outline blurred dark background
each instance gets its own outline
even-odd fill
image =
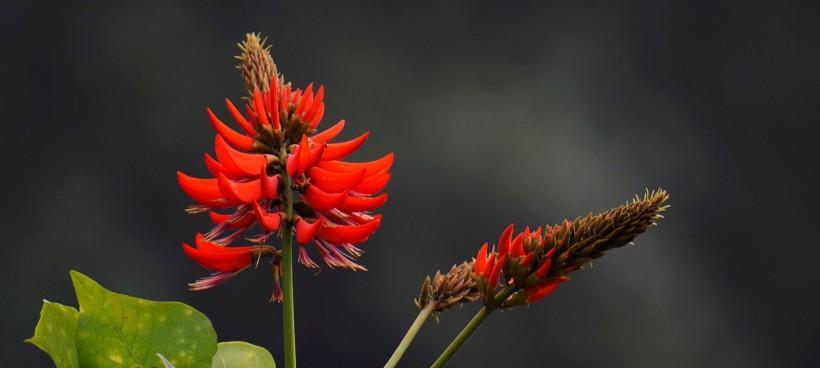
[[[43,298],[76,306],[67,270],[78,269],[113,290],[156,300],[182,300],[210,316],[221,340],[245,340],[268,347],[281,363],[280,306],[266,303],[272,283],[267,271],[246,272],[225,286],[204,293],[187,292],[185,283],[209,273],[185,258],[178,245],[206,227],[207,219],[184,214],[187,201],[174,181],[177,168],[203,175],[202,152],[212,149],[213,134],[203,110],[210,105],[224,116],[223,97],[240,98],[244,91],[232,58],[245,31],[269,35],[278,67],[294,83],[323,82],[329,91],[325,126],[343,117],[349,121],[346,138],[370,129],[371,138],[355,159],[366,159],[394,151],[397,157],[382,229],[365,246],[366,274],[325,269],[317,275],[301,266],[296,272],[298,361],[305,367],[381,367],[416,314],[412,301],[425,275],[472,256],[482,242],[494,240],[506,224],[543,224],[616,206],[647,187],[669,189],[672,207],[662,225],[637,239],[637,246],[614,251],[540,304],[492,316],[452,362],[453,367],[710,367],[819,366],[820,318],[817,269],[818,97],[820,60],[818,6],[788,2],[505,2],[453,3],[311,2],[157,1],[0,2],[2,134],[3,241],[0,262],[0,319],[2,367],[49,367],[49,357],[21,341],[32,333]],[[477,309],[472,305],[443,314],[441,323],[425,326],[402,366],[426,367]]]

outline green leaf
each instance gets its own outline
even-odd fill
[[[207,317],[190,306],[176,302],[155,302],[112,292],[104,288],[88,277],[76,271],[70,271],[80,308],[80,314],[77,332],[77,355],[80,367],[160,367],[164,365],[157,354],[163,354],[176,368],[209,368],[216,349],[216,333]]]
[[[213,358],[212,368],[275,368],[275,362],[270,352],[263,348],[246,342],[233,341],[231,342],[222,342],[218,344],[218,350],[216,354]]]
[[[38,347],[50,355],[57,368],[78,368],[79,366],[76,345],[76,338],[79,316],[78,311],[72,307],[50,302],[44,300],[39,320],[35,330],[34,336],[25,341]]]

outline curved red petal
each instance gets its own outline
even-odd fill
[[[310,181],[312,185],[316,185],[325,192],[337,193],[351,190],[351,189],[360,185],[364,179],[364,175],[366,171],[362,169],[351,173],[335,173],[314,166],[309,172]]]
[[[492,252],[488,258],[488,260],[483,270],[481,275],[486,278],[490,278],[489,277],[495,265],[497,256],[497,253],[493,252]],[[494,287],[496,285],[490,285]]]
[[[253,94],[253,102],[254,108],[256,112],[257,118],[261,125],[266,126],[270,125],[262,96],[262,94],[259,90],[255,90]]]
[[[222,164],[217,161],[209,154],[205,152],[204,159],[207,170],[215,177],[219,175],[219,173],[224,171]]]
[[[299,150],[297,149],[294,153],[288,154],[286,161],[286,170],[289,176],[294,177],[298,169],[298,164],[299,160],[298,156]]]
[[[511,241],[510,248],[510,252],[511,256],[518,257],[523,256],[524,252],[523,245],[523,235],[524,234],[520,233]]]
[[[545,297],[549,295],[554,292],[561,283],[570,279],[567,277],[561,277],[546,283],[533,287],[526,289],[528,303],[532,303]]]
[[[302,194],[302,199],[311,207],[316,210],[329,210],[337,207],[348,198],[348,192],[334,193],[330,193],[323,191],[314,185],[309,185]]]
[[[540,278],[545,278],[551,269],[552,262],[552,258],[547,258],[541,266],[533,273]]]
[[[514,228],[513,224],[509,224],[502,233],[499,239],[497,247],[498,247],[498,253],[502,255],[506,254],[509,250],[510,245]]]
[[[489,277],[489,286],[494,287],[497,285],[500,275],[505,263],[507,256],[506,254],[503,254],[495,263]]]
[[[318,234],[319,237],[333,244],[356,243],[366,240],[370,236],[377,230],[380,225],[380,219],[378,218],[364,224],[356,225],[322,226]]]
[[[269,199],[273,199],[278,197],[278,191],[280,175],[268,176],[264,167],[260,176],[263,195]]]
[[[245,213],[243,216],[236,220],[232,223],[228,225],[231,228],[245,228],[250,226],[256,221],[256,217],[251,213]],[[213,211],[209,211],[209,216],[211,220],[215,225],[219,225],[235,216],[232,214],[223,214]]]
[[[224,272],[234,272],[243,269],[252,263],[252,251],[253,247],[236,247],[226,248],[226,251],[216,251],[214,250],[208,251],[192,247],[186,243],[182,243],[183,249],[187,256],[205,268],[213,271]]]
[[[390,173],[384,173],[379,175],[375,175],[365,180],[359,185],[351,190],[358,193],[367,194],[374,194],[380,192],[388,183],[391,177]]]
[[[304,173],[308,169],[308,165],[310,161],[311,157],[310,144],[307,135],[302,135],[298,149],[298,165],[296,173],[299,174]]]
[[[331,161],[321,160],[317,165],[317,166],[327,170],[338,172],[347,172],[359,169],[366,169],[367,171],[365,175],[367,177],[389,170],[393,163],[394,159],[394,153],[389,153],[383,157],[374,161],[358,163],[339,161]]]
[[[226,125],[221,120],[220,121],[209,107],[207,111],[208,116],[214,128],[220,136],[224,137],[230,144],[239,149],[250,151],[253,147],[253,139],[250,137],[237,132]]]
[[[305,121],[313,123],[313,119],[317,112],[319,108],[323,103],[324,91],[324,86],[320,84],[316,95],[313,99],[310,106],[305,113],[303,117]]]
[[[349,196],[339,205],[337,207],[340,211],[348,212],[371,211],[383,205],[388,199],[387,194],[382,194],[374,197],[363,197]]]
[[[254,210],[260,222],[260,226],[267,232],[274,232],[278,230],[280,226],[281,222],[281,215],[277,212],[268,212],[262,208],[257,202],[253,202]]]
[[[233,181],[223,174],[221,173],[217,179],[218,186],[224,197],[235,203],[251,203],[260,200],[262,197],[262,189],[260,179],[256,179],[246,182],[237,182]]]
[[[337,143],[329,143],[322,157],[322,161],[326,161],[337,160],[345,157],[356,151],[366,140],[369,136],[369,132],[366,132],[358,137],[348,141]]]
[[[325,112],[325,104],[321,103],[317,112],[309,120],[311,128],[315,128],[320,124],[321,120],[322,119]]]
[[[487,257],[488,243],[484,243],[478,252],[475,259],[474,268],[474,273],[478,274],[482,274],[487,263]]]
[[[178,170],[177,172],[178,183],[185,194],[198,203],[203,205],[215,207],[227,204],[218,186],[217,179],[213,178],[205,179],[192,177],[185,174]]]
[[[295,231],[296,239],[299,244],[304,244],[308,243],[313,240],[321,228],[324,220],[321,216],[312,223],[303,218],[298,219],[295,225]]]
[[[264,167],[268,164],[266,158],[261,154],[250,154],[239,151],[230,146],[219,134],[215,138],[215,151],[217,158],[221,163],[224,170],[230,175],[236,177],[254,177],[259,175],[260,167]]]
[[[314,143],[323,144],[330,140],[334,138],[339,134],[340,134],[343,129],[345,125],[345,120],[340,120],[339,122],[327,129],[323,131],[312,136],[311,139]]]
[[[278,79],[275,75],[271,81],[269,88],[268,96],[268,103],[272,121],[272,124],[275,129],[280,129],[279,111],[278,98],[278,92],[279,88]]]
[[[320,160],[324,152],[326,145],[324,144],[320,144],[315,147],[311,149],[310,154],[309,161],[307,167],[309,169],[315,166]]]
[[[225,100],[227,108],[234,119],[242,128],[249,136],[254,136],[257,134],[253,126],[242,114],[230,100],[226,98]]]

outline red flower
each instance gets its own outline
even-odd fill
[[[344,119],[323,131],[316,130],[325,112],[323,85],[314,91],[313,85],[293,90],[290,84],[275,77],[266,93],[256,91],[244,107],[244,114],[231,101],[226,99],[227,110],[242,131],[231,128],[208,109],[207,114],[216,133],[214,144],[215,157],[205,153],[205,164],[212,177],[199,179],[178,171],[177,176],[181,188],[196,204],[189,208],[190,213],[208,212],[215,227],[205,235],[197,238],[197,249],[184,244],[186,254],[202,266],[219,273],[215,276],[224,277],[223,273],[236,273],[248,267],[254,261],[250,255],[255,246],[233,247],[227,246],[258,224],[260,233],[247,239],[258,244],[264,243],[274,234],[294,228],[299,246],[299,262],[310,267],[318,267],[303,246],[312,242],[327,266],[362,270],[366,269],[354,261],[363,253],[357,245],[367,240],[380,226],[381,216],[370,213],[387,202],[387,194],[379,194],[389,182],[393,153],[371,162],[347,162],[342,160],[357,150],[369,136],[368,132],[348,141],[330,143],[342,132],[345,125]],[[284,208],[283,187],[285,173],[298,197],[294,199],[294,217],[288,219]]]
[[[522,292],[525,297],[526,303],[532,303],[545,297],[557,289],[559,284],[570,279],[552,268],[553,260],[555,253],[555,243],[551,242],[555,228],[546,226],[546,235],[542,235],[542,227],[533,232],[527,226],[524,231],[513,236],[514,228],[511,223],[502,233],[496,246],[497,251],[489,249],[487,243],[483,244],[476,256],[473,270],[475,277],[484,280],[482,294],[485,298],[485,303],[491,303],[494,296],[504,287],[510,287]]]

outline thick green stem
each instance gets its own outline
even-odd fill
[[[282,261],[281,259],[282,273],[283,303],[283,331],[285,363],[285,368],[296,368],[295,326],[294,319],[294,300],[293,277],[293,247],[292,243],[293,233],[293,193],[291,179],[284,167],[282,171],[284,203],[287,218],[283,222],[281,233]],[[287,155],[287,151],[283,144],[280,153],[280,157],[284,160]]]
[[[499,291],[493,301],[491,306],[483,306],[449,345],[445,350],[431,366],[431,368],[443,368],[453,356],[477,329],[489,315],[493,311],[504,301],[518,289],[508,286]]]
[[[398,363],[427,319],[432,313],[436,305],[436,301],[432,301],[425,306],[420,312],[415,320],[408,330],[398,346],[384,367],[387,368],[394,368]]]

